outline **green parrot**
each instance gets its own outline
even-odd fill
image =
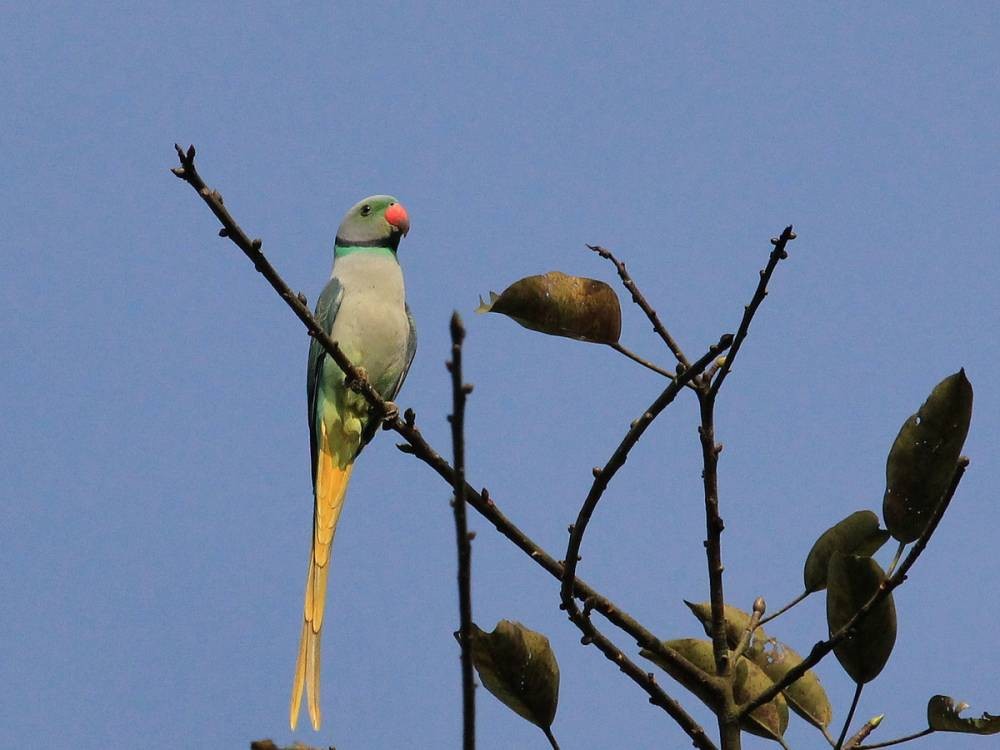
[[[315,318],[355,366],[362,368],[371,384],[388,402],[395,398],[407,374],[417,346],[414,321],[406,303],[402,271],[397,259],[398,244],[410,227],[407,212],[394,197],[375,194],[352,207],[339,226],[334,244],[334,262],[331,276],[316,305]],[[315,340],[310,345],[307,375],[308,415],[311,442],[314,513],[312,542],[305,595],[304,617],[290,703],[290,726],[295,729],[305,688],[312,727],[318,730],[321,723],[319,691],[320,677],[320,642],[332,542],[355,459],[378,430],[379,420],[371,416],[366,399],[346,386],[344,372]]]

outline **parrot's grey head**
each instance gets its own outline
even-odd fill
[[[406,210],[394,197],[386,195],[375,195],[366,198],[354,205],[346,214],[337,231],[336,244],[343,247],[356,246],[388,247],[395,251],[401,237],[407,233],[409,228],[409,220]]]

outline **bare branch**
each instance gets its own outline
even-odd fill
[[[588,248],[613,263],[626,289],[630,292],[633,302],[641,308],[652,324],[655,332],[661,337],[675,357],[679,364],[686,368],[690,365],[680,347],[660,320],[657,314],[639,290],[626,268],[625,263],[617,259],[612,252],[601,246],[587,245]]]
[[[760,280],[751,302],[746,306],[744,315],[732,346],[710,388],[709,394],[713,399],[720,389],[723,382],[731,370],[732,365],[748,333],[750,324],[758,308],[767,295],[767,285],[778,263],[783,259],[787,258],[786,246],[788,242],[797,238],[790,224],[783,231],[779,237],[772,239],[774,247],[769,257],[769,261],[765,269],[760,271]]]
[[[673,401],[684,386],[696,377],[723,351],[731,344],[732,337],[727,334],[692,366],[683,370],[640,417],[633,422],[628,432],[603,468],[595,469],[592,486],[570,531],[562,576],[561,595],[562,607],[584,635],[583,642],[595,644],[608,659],[614,663],[650,695],[651,702],[664,708],[700,748],[707,739],[704,730],[683,709],[679,704],[660,689],[650,674],[643,671],[630,660],[605,636],[594,625],[589,615],[589,606],[581,611],[574,598],[574,580],[582,540],[592,515],[612,478],[627,460],[628,454],[655,418]],[[668,661],[681,663],[694,680],[706,682],[705,676],[677,654],[661,646],[657,651],[665,652]],[[704,692],[719,693],[718,685],[706,684]]]
[[[765,691],[741,707],[740,715],[744,716],[772,699],[779,693],[800,678],[828,654],[851,633],[870,611],[906,580],[907,573],[922,553],[941,520],[956,491],[969,463],[969,459],[963,455],[959,460],[949,486],[939,502],[928,522],[927,526],[895,573],[882,582],[875,594],[858,611],[847,623],[827,640],[816,643],[806,658]]]
[[[449,418],[452,436],[454,461],[453,481],[454,491],[453,506],[458,557],[458,580],[460,619],[459,640],[461,647],[461,663],[463,706],[463,750],[475,750],[475,686],[470,649],[472,621],[471,586],[471,537],[467,529],[466,514],[466,492],[464,448],[464,419],[466,398],[472,387],[462,382],[462,343],[466,333],[457,310],[451,318],[450,329],[452,344],[451,360],[446,365],[452,376],[453,410]]]
[[[716,666],[716,673],[720,676],[729,675],[730,657],[725,631],[724,598],[722,575],[724,570],[721,557],[721,536],[724,526],[719,510],[717,465],[722,446],[716,443],[714,429],[714,398],[706,391],[698,391],[701,420],[699,436],[702,449],[703,467],[702,475],[706,522],[706,540],[705,545],[708,567],[711,608],[712,612],[711,635]]]

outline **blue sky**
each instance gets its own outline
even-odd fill
[[[774,609],[801,590],[801,564],[816,535],[853,510],[881,507],[885,455],[899,426],[941,378],[964,365],[976,390],[968,475],[939,532],[896,599],[901,622],[895,654],[880,679],[866,688],[858,720],[885,712],[879,740],[921,729],[927,697],[942,692],[971,702],[975,712],[1000,710],[993,624],[1000,618],[996,548],[1000,392],[997,296],[1000,174],[1000,11],[994,3],[911,3],[874,7],[857,4],[561,4],[301,4],[297,5],[49,3],[0,10],[3,251],[0,255],[0,415],[0,602],[0,736],[5,744],[117,747],[242,746],[261,736],[291,742],[285,716],[299,626],[311,514],[304,380],[307,339],[299,323],[234,247],[214,236],[218,225],[192,191],[171,175],[174,141],[198,145],[200,169],[293,287],[315,300],[329,272],[333,234],[344,211],[365,194],[391,192],[407,205],[413,226],[400,251],[421,345],[401,396],[434,446],[448,452],[447,317],[458,308],[467,321],[469,479],[557,558],[592,477],[663,383],[606,348],[532,334],[500,316],[474,316],[477,297],[525,275],[556,269],[615,282],[612,268],[583,247],[596,242],[615,249],[691,357],[736,325],[769,250],[768,239],[793,222],[798,233],[723,394],[717,413],[727,598],[742,606],[762,594]],[[324,731],[294,735],[311,744],[349,748],[456,747],[461,733],[453,533],[448,487],[383,434],[364,453],[353,478],[335,552],[324,647]],[[700,634],[681,600],[707,598],[694,399],[682,399],[656,422],[607,492],[584,543],[580,574],[666,638]],[[558,611],[558,584],[474,515],[474,617],[484,628],[510,617],[550,635],[564,676],[555,733],[565,748],[685,746],[683,734],[593,649]],[[480,748],[545,747],[540,733],[479,691]],[[803,651],[825,634],[823,599],[817,595],[769,629]],[[625,302],[623,343],[664,364],[670,360],[639,311]],[[854,689],[832,659],[818,669],[841,720]],[[990,741],[954,735],[922,741],[940,748],[984,748]],[[814,731],[796,721],[787,736],[795,748],[819,746]],[[671,689],[704,722],[710,716],[678,688]]]

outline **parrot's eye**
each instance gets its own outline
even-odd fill
[[[360,212],[362,216],[369,216],[372,212],[372,205],[366,204],[361,207]]]

